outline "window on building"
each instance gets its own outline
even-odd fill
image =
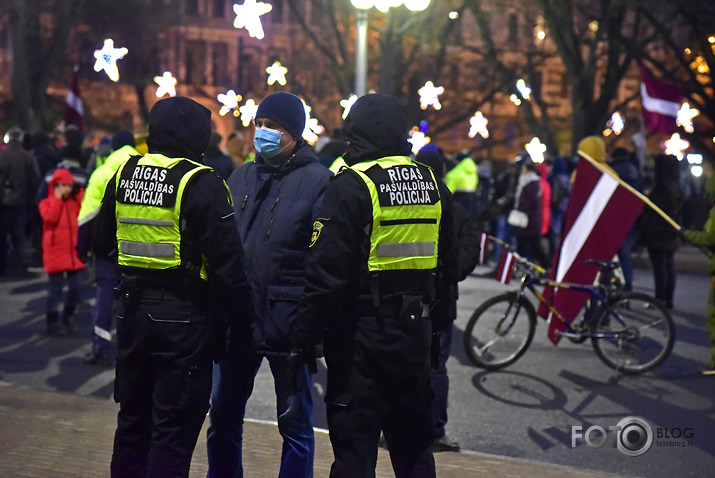
[[[187,15],[191,15],[195,16],[199,14],[199,0],[185,0],[185,14]]]
[[[205,43],[202,41],[188,41],[186,45],[185,56],[186,69],[184,81],[188,84],[195,85],[201,85],[206,84],[205,71],[206,47]]]
[[[213,16],[219,18],[224,18],[225,16],[226,8],[226,1],[224,0],[213,0]]]
[[[228,55],[228,46],[224,43],[214,43],[212,51],[212,68],[213,84],[223,86],[228,85],[229,82],[227,69]]]

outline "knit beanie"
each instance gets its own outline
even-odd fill
[[[285,128],[296,140],[300,140],[305,129],[306,115],[302,101],[296,96],[292,94],[284,92],[277,92],[268,96],[261,101],[256,112],[255,118],[266,118],[275,121]]]
[[[580,155],[602,164],[606,162],[606,148],[604,140],[602,138],[595,136],[589,136],[579,141],[577,153]]]
[[[111,140],[111,144],[112,150],[117,150],[127,145],[134,147],[136,146],[134,135],[128,130],[123,129],[116,132],[113,136]]]

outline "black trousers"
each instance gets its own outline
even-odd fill
[[[433,399],[430,377],[429,354],[431,325],[428,319],[419,319],[407,327],[400,318],[362,317],[347,325],[343,336],[326,339],[325,352],[328,365],[328,390],[326,396],[326,408],[330,437],[335,459],[330,472],[330,478],[374,478],[377,459],[377,445],[381,430],[384,434],[396,478],[435,478],[435,463],[429,447],[436,436],[432,409]]]
[[[194,304],[176,300],[151,299],[141,301],[135,310],[125,311],[117,317],[117,347],[118,351],[115,387],[115,399],[120,405],[111,466],[111,477],[188,477],[192,454],[208,409],[211,389],[212,359],[216,341],[215,323],[210,312]]]

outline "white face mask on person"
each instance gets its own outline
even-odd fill
[[[283,132],[263,126],[264,127],[257,127],[254,134],[254,145],[256,150],[263,158],[270,159],[280,154],[284,149],[290,145],[293,141],[284,147],[279,146],[283,133]]]

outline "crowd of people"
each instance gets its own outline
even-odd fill
[[[559,241],[573,183],[575,159],[560,157],[537,162],[524,150],[498,172],[489,161],[465,151],[452,158],[431,144],[412,157],[404,134],[408,127],[400,104],[389,95],[369,94],[356,100],[341,130],[313,147],[302,138],[306,119],[300,98],[283,92],[267,96],[257,108],[252,149],[238,132],[225,139],[211,128],[210,111],[192,100],[180,96],[158,101],[149,114],[149,134],[140,140],[128,130],[119,130],[86,149],[79,129],[67,127],[59,143],[45,134],[24,135],[18,127],[8,130],[0,160],[0,247],[0,274],[21,275],[27,267],[41,264],[49,280],[45,313],[48,336],[78,333],[75,317],[86,269],[91,269],[96,293],[92,315],[92,349],[84,363],[105,367],[116,363],[115,399],[120,405],[111,466],[112,476],[186,476],[207,410],[210,420],[206,443],[211,477],[242,476],[243,420],[256,375],[265,358],[275,381],[278,430],[283,438],[280,477],[312,477],[314,454],[312,380],[317,358],[325,356],[328,372],[326,411],[335,460],[330,476],[368,476],[374,472],[381,436],[398,477],[435,477],[433,452],[460,450],[446,433],[449,380],[447,370],[459,285],[479,261],[479,234],[485,231],[510,244],[523,256],[548,268]],[[620,147],[609,155],[602,137],[582,138],[578,150],[648,197],[675,221],[683,221],[683,205],[695,191],[681,181],[680,164],[672,155],[656,156],[653,177],[645,175],[634,154]],[[632,286],[631,252],[637,247],[646,248],[653,265],[656,298],[672,309],[676,277],[673,256],[681,241],[677,230],[647,208],[619,250],[626,290]],[[707,233],[689,235],[692,240],[708,243]],[[112,353],[113,325],[116,329],[116,357]]]

